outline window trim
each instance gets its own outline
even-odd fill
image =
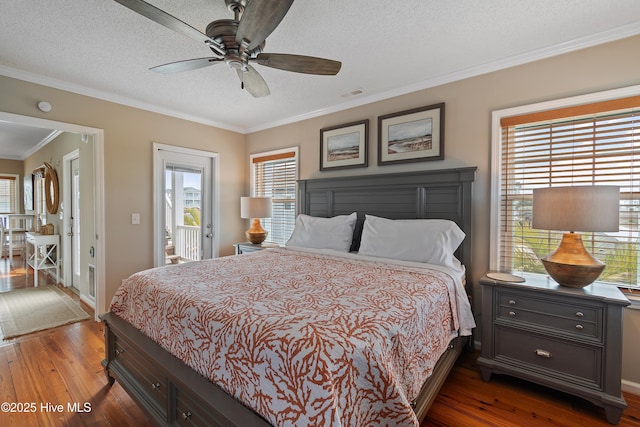
[[[287,153],[294,153],[293,157],[296,163],[295,180],[299,181],[300,166],[299,147],[296,146],[273,150],[254,153],[249,156],[250,187],[249,195],[254,196],[255,194],[255,173],[253,165],[254,159],[266,157],[272,158],[269,160],[277,160],[280,155]],[[295,211],[297,215],[299,199],[296,188],[295,199]]]
[[[500,190],[502,183],[501,171],[502,163],[502,131],[501,120],[507,117],[527,114],[600,102],[640,95],[640,84],[611,90],[542,102],[493,111],[491,125],[491,155],[490,178],[490,236],[489,240],[490,270],[497,270],[499,265],[500,243]]]

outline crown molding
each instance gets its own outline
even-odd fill
[[[177,118],[240,133],[245,133],[245,129],[225,123],[214,121],[206,118],[185,114],[179,111],[168,109],[151,104],[146,103],[130,98],[72,83],[59,80],[37,74],[0,65],[0,75],[9,77],[29,82],[94,98],[136,108]]]
[[[404,86],[396,89],[366,96],[325,108],[312,111],[274,121],[247,127],[240,127],[202,117],[185,114],[179,111],[168,109],[129,98],[75,84],[20,70],[0,65],[0,75],[18,79],[107,101],[198,123],[244,134],[248,134],[321,116],[423,90],[464,79],[481,75],[567,53],[625,38],[640,34],[640,20],[630,24],[606,31],[536,50],[439,76],[413,84]]]
[[[250,133],[296,122],[321,116],[415,92],[473,77],[556,56],[633,36],[640,34],[640,21],[631,24],[548,47],[513,56],[496,61],[439,76],[423,81],[388,91],[359,98],[324,109],[317,110],[270,123],[248,128],[245,133]]]

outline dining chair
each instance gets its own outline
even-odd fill
[[[28,231],[27,224],[30,219],[22,215],[17,216],[13,218],[9,217],[9,221],[8,228],[4,230],[5,234],[8,234],[7,238],[8,252],[11,265],[13,265],[14,257],[15,254],[20,254],[22,261],[26,261],[25,257],[26,245],[26,232]]]

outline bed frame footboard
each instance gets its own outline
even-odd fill
[[[165,350],[134,327],[113,313],[109,313],[99,316],[105,325],[105,349],[106,357],[102,363],[110,386],[116,380],[159,426],[184,425],[256,427],[266,427],[271,425],[267,421]],[[422,387],[419,397],[412,404],[419,421],[423,420],[446,378],[465,346],[467,337],[455,339],[436,365],[432,374]]]
[[[111,312],[100,316],[105,326],[105,348],[106,358],[102,363],[107,375],[108,383],[113,384],[114,378],[159,426],[171,425],[234,426],[243,427],[247,426],[266,427],[270,425],[267,421],[228,394],[219,387],[200,375],[127,322]]]

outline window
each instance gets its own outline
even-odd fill
[[[297,148],[288,149],[250,155],[251,167],[251,187],[252,196],[272,197],[272,217],[261,220],[263,227],[268,232],[267,241],[282,244],[286,243],[292,233],[295,224],[296,208],[297,179],[298,175],[297,166]]]
[[[544,273],[544,268],[539,259],[555,250],[561,240],[562,232],[531,229],[532,194],[533,188],[574,185],[615,185],[620,187],[620,232],[602,233],[581,233],[587,250],[607,265],[599,280],[630,287],[637,287],[640,282],[638,231],[638,221],[640,217],[640,96],[635,95],[616,99],[601,99],[587,103],[574,102],[580,99],[569,99],[561,107],[540,111],[540,103],[528,111],[524,106],[515,116],[507,110],[494,113],[493,176],[500,178],[493,184],[492,199],[491,268],[504,271]]]
[[[18,175],[0,174],[0,213],[18,213],[19,209],[18,190]]]

